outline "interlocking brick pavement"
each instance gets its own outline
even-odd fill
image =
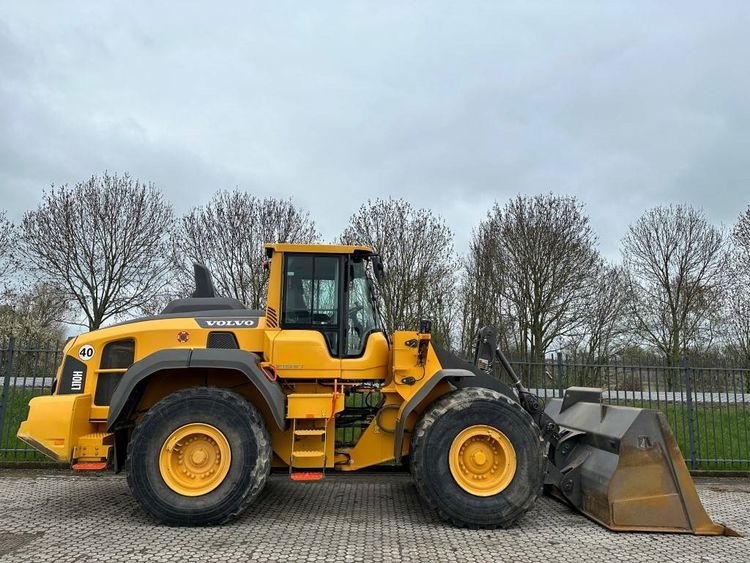
[[[656,534],[618,534],[605,530],[552,499],[544,497],[514,528],[507,530],[469,530],[453,528],[440,520],[421,503],[409,474],[385,473],[334,475],[319,483],[293,483],[283,474],[273,474],[265,491],[253,507],[235,523],[214,528],[172,528],[155,524],[144,515],[134,501],[122,475],[79,476],[57,471],[0,470],[0,562],[135,561],[225,562],[238,561],[475,561],[646,562],[750,562],[750,539]],[[716,479],[699,482],[699,492],[711,516],[746,534],[750,532],[750,482],[737,480]]]

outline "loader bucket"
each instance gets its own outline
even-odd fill
[[[566,390],[563,398],[549,400],[544,412],[560,426],[560,438],[555,447],[550,448],[546,485],[549,492],[563,499],[585,515],[613,531],[629,531],[691,533],[698,535],[740,535],[728,527],[713,522],[704,509],[674,436],[664,415],[653,410],[602,404],[600,389],[574,388]]]

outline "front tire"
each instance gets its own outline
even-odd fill
[[[136,426],[128,448],[127,466],[128,482],[134,496],[146,513],[167,525],[210,525],[224,523],[238,516],[257,498],[265,484],[270,471],[272,451],[269,434],[258,410],[243,397],[226,389],[200,387],[181,390],[163,399],[151,408]]]
[[[442,518],[457,526],[475,528],[493,528],[510,526],[531,508],[542,490],[544,470],[544,445],[537,427],[527,412],[516,402],[496,391],[483,388],[464,388],[442,398],[428,408],[414,429],[410,451],[412,470],[417,488],[424,501],[439,513]]]

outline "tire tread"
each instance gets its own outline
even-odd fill
[[[413,430],[410,451],[410,456],[412,471],[417,489],[423,500],[445,520],[458,527],[475,529],[480,528],[507,528],[513,526],[535,503],[537,499],[542,493],[542,486],[526,499],[524,503],[509,517],[501,522],[485,525],[473,524],[449,514],[443,510],[435,500],[425,482],[426,474],[424,470],[425,458],[423,451],[427,435],[434,424],[449,411],[460,407],[465,403],[470,403],[477,400],[501,400],[510,404],[521,413],[526,422],[536,435],[541,436],[539,429],[531,417],[518,402],[496,391],[478,387],[469,387],[451,393],[437,400],[427,408]],[[545,457],[544,441],[540,438],[538,452],[540,467],[544,467]]]
[[[260,430],[256,438],[258,446],[258,461],[254,470],[252,484],[243,491],[243,495],[233,510],[206,521],[190,522],[190,526],[204,526],[224,524],[236,518],[250,506],[264,487],[271,469],[272,452],[270,435],[263,419],[256,407],[240,395],[227,389],[216,387],[194,387],[180,390],[164,398],[146,412],[135,426],[127,447],[126,470],[128,484],[135,498],[143,508],[150,506],[150,499],[136,483],[134,477],[136,469],[133,465],[133,452],[139,448],[145,448],[147,437],[144,433],[149,421],[161,415],[162,410],[180,402],[194,398],[208,398],[221,401],[234,406],[238,410],[244,410],[248,413],[256,428]],[[187,525],[177,521],[168,521],[172,525]]]

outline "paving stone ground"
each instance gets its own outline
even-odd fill
[[[550,498],[544,498],[511,530],[468,530],[449,527],[421,503],[409,474],[383,473],[332,476],[319,483],[292,483],[284,474],[274,474],[259,501],[236,522],[217,528],[171,528],[149,521],[132,499],[125,479],[119,475],[78,476],[58,471],[0,470],[0,558],[1,562],[134,561],[224,562],[241,561],[413,561],[620,562],[750,562],[750,539],[742,538],[655,534],[620,534],[607,531]],[[697,481],[700,496],[713,518],[750,536],[750,483],[746,480],[713,479]]]

